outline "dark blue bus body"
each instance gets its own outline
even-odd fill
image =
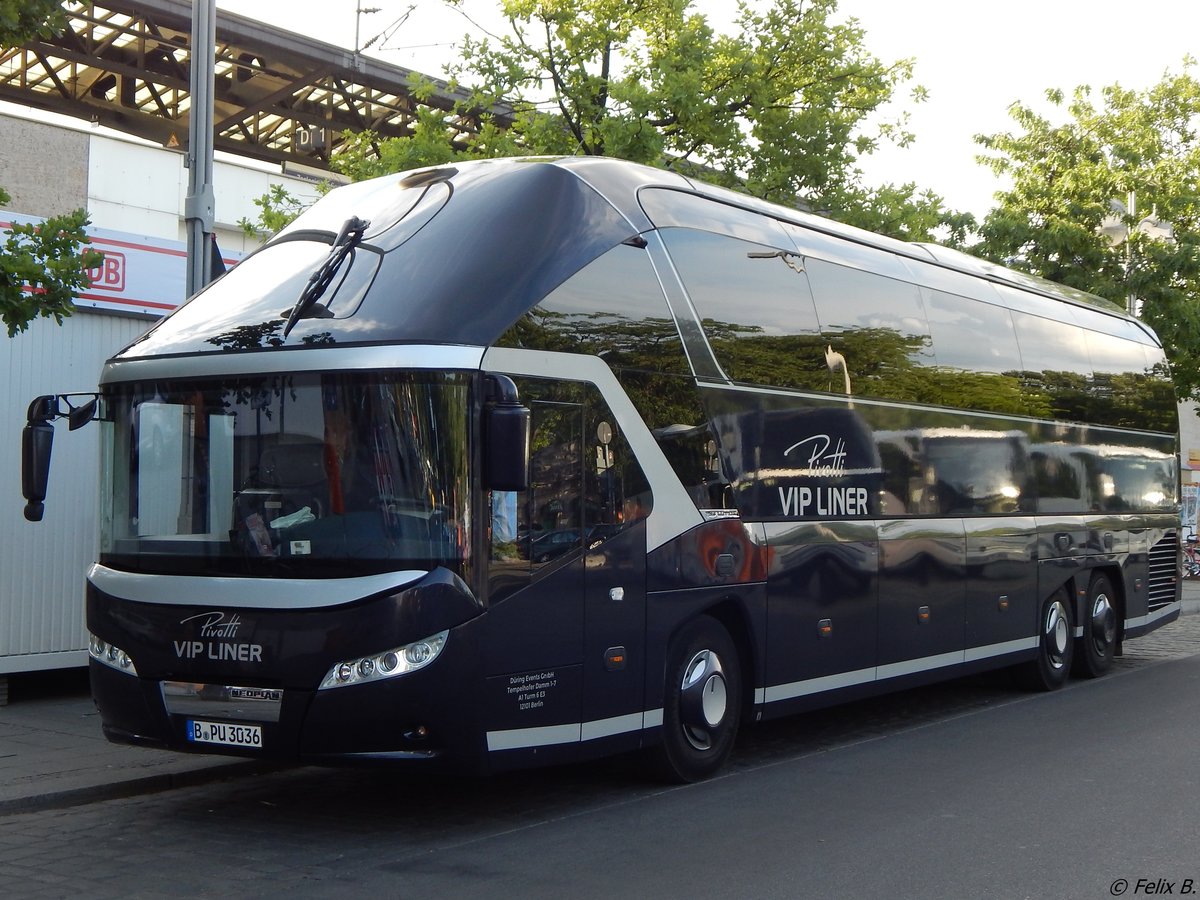
[[[101,383],[103,541],[87,587],[93,689],[110,739],[182,750],[311,762],[385,760],[482,772],[647,749],[673,778],[703,778],[725,762],[739,724],[977,670],[1012,666],[1037,689],[1105,672],[1122,643],[1179,615],[1179,488],[1176,407],[1160,344],[1148,328],[1101,301],[935,247],[904,244],[653,170],[606,159],[500,160],[389,176],[339,189],[108,363]],[[488,476],[497,378],[529,417],[528,456],[516,491]]]

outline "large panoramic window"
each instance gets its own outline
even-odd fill
[[[464,561],[469,518],[468,376],[448,374],[393,375],[304,373],[217,381],[170,381],[122,386],[112,398],[106,433],[101,559],[107,564],[135,571],[218,574],[332,576],[441,565],[457,568]]]
[[[736,382],[815,390],[829,390],[831,382],[824,345],[800,255],[793,252],[724,235],[674,227],[661,232],[675,266],[702,323],[713,352],[726,375]]]

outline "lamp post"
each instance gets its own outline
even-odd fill
[[[1127,222],[1137,217],[1137,202],[1136,191],[1130,190],[1127,196],[1127,203],[1115,199],[1110,201],[1110,214],[1103,219],[1097,230],[1115,247],[1125,243],[1125,278],[1128,286],[1132,268],[1131,243],[1130,238],[1134,230],[1153,240],[1161,240],[1169,244],[1174,243],[1173,226],[1157,217],[1156,207],[1152,207],[1151,215],[1142,219],[1131,229]],[[1127,294],[1127,313],[1132,316],[1137,316],[1137,297],[1130,288]]]
[[[213,185],[214,71],[216,7],[215,0],[197,0],[193,3],[190,63],[190,102],[188,147],[186,161],[189,178],[188,190],[184,203],[187,237],[186,295],[190,296],[204,287],[212,278],[212,240],[215,212]]]

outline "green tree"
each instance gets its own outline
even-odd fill
[[[976,137],[986,152],[979,159],[1012,182],[1010,188],[998,195],[999,205],[985,218],[975,252],[1057,282],[1095,293],[1125,307],[1129,294],[1140,300],[1141,317],[1156,330],[1166,346],[1179,398],[1200,399],[1200,251],[1200,135],[1194,126],[1200,114],[1200,83],[1192,73],[1194,61],[1186,59],[1181,74],[1167,73],[1159,83],[1141,92],[1112,85],[1095,94],[1089,86],[1078,87],[1069,98],[1061,91],[1046,92],[1059,122],[1016,103],[1009,111],[1018,128],[1006,133]],[[1100,223],[1113,214],[1112,200],[1124,201],[1133,192],[1137,209],[1121,216],[1130,236],[1117,247],[1099,233]],[[1174,226],[1174,240],[1154,239],[1137,226],[1149,214]]]
[[[885,120],[880,110],[912,79],[912,60],[882,61],[867,50],[865,32],[854,19],[837,20],[837,0],[774,0],[761,12],[740,0],[734,34],[720,34],[685,0],[499,0],[509,33],[464,39],[460,59],[450,70],[455,86],[465,86],[468,98],[449,111],[422,109],[409,136],[384,139],[370,133],[354,135],[332,166],[355,179],[453,160],[523,154],[602,155],[672,168],[756,196],[791,205],[800,204],[833,217],[904,238],[926,239],[950,218],[939,197],[910,185],[864,186],[858,161],[884,142],[910,143],[905,116]],[[409,86],[427,98],[433,87],[418,80]],[[462,121],[474,122],[478,131],[464,131]]]
[[[13,225],[6,231],[0,247],[0,319],[6,327],[10,337],[25,329],[32,320],[39,317],[53,317],[60,325],[64,317],[71,315],[75,296],[89,284],[87,269],[101,264],[102,254],[85,249],[88,239],[85,230],[88,218],[82,209],[66,215],[53,217],[38,225]],[[0,187],[0,206],[9,203],[9,195]]]
[[[81,208],[67,215],[51,217],[39,225],[14,225],[6,231],[0,247],[0,317],[10,337],[23,330],[36,317],[53,317],[59,323],[73,311],[73,299],[88,283],[87,270],[100,264],[101,254],[86,249],[88,239],[84,231],[89,219]],[[66,18],[61,0],[0,0],[0,46],[16,46],[38,37],[48,37],[64,26]],[[12,201],[10,195],[0,187],[0,207]]]
[[[66,22],[63,0],[0,0],[0,46],[11,47],[20,45],[39,37],[44,38],[49,37],[61,30]]]

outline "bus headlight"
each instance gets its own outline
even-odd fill
[[[332,666],[320,684],[319,690],[348,686],[377,681],[410,673],[431,664],[444,648],[449,632],[446,630],[430,637],[367,657],[340,661]]]
[[[91,659],[124,673],[136,676],[137,670],[131,658],[124,650],[106,642],[89,632],[88,652]]]

